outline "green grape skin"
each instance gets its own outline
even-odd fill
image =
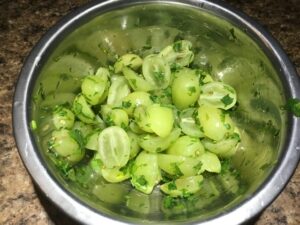
[[[153,85],[147,82],[143,77],[139,76],[136,72],[131,69],[127,67],[124,67],[122,70],[122,72],[124,76],[127,80],[131,88],[135,91],[142,91],[147,92],[156,89]]]
[[[77,95],[73,102],[73,104],[72,109],[76,116],[78,118],[83,122],[89,124],[94,124],[95,122],[95,114],[88,103],[85,98],[82,94],[78,94],[80,95]]]
[[[122,167],[126,165],[129,159],[130,155],[130,140],[126,132],[121,128],[117,126],[113,126],[106,128],[102,131],[101,132],[98,139],[98,150],[102,161],[105,167],[105,168],[109,168]]]
[[[192,46],[192,42],[185,40],[180,40],[164,48],[164,49],[158,54],[167,61],[171,66],[176,68],[178,67],[182,67],[187,66],[192,62],[194,58],[194,54],[191,50]]]
[[[92,75],[86,76],[83,80],[81,87],[82,93],[86,100],[90,105],[96,105],[102,103],[106,96],[105,95],[107,94],[106,90],[109,85],[109,83],[107,75],[103,75],[104,73],[101,75]]]
[[[202,104],[206,104],[214,106],[214,107],[222,109],[227,110],[231,108],[236,104],[237,98],[236,92],[235,89],[228,85],[221,82],[211,82],[206,84],[201,87],[201,94],[198,100],[198,104],[201,106]]]
[[[167,107],[161,106],[158,104],[154,104],[149,106],[146,108],[147,113],[149,116],[149,121],[150,129],[156,134],[160,137],[166,137],[169,135],[173,128],[174,120],[173,112],[171,108]]]
[[[163,89],[167,88],[170,83],[171,77],[171,71],[169,65],[165,62],[163,58],[157,55],[153,54],[146,57],[145,57],[142,68],[143,74],[145,78],[145,80],[153,86],[157,88],[154,89]]]
[[[127,112],[129,116],[132,116],[135,108],[141,105],[146,106],[152,105],[153,103],[153,102],[150,97],[150,94],[146,92],[140,91],[136,91],[129,94],[125,97],[124,97],[122,101],[122,105],[123,109]]]
[[[199,157],[200,162],[201,160],[202,165],[202,169],[205,170],[209,172],[216,173],[220,173],[221,171],[221,163],[219,159],[216,154],[212,153],[208,151],[207,151]]]
[[[53,123],[56,129],[64,128],[69,129],[70,129],[73,127],[75,119],[75,117],[72,111],[62,106],[57,106],[54,111],[53,114]]]
[[[180,110],[179,121],[179,125],[182,130],[183,133],[187,135],[192,137],[196,137],[201,138],[205,136],[201,130],[200,124],[197,124],[198,120],[199,121],[196,117],[196,113],[198,113],[198,110],[195,108],[188,108],[181,111]]]
[[[171,87],[172,89],[172,99],[174,104],[178,109],[182,110],[192,106],[196,103],[200,95],[200,89],[198,77],[196,76],[194,72],[191,72],[189,68],[184,68],[179,71],[176,75]]]
[[[101,173],[104,179],[109,182],[112,183],[117,183],[121,182],[130,178],[130,174],[129,174],[128,170],[121,170],[121,168],[102,168],[101,171]]]
[[[203,105],[198,108],[198,118],[200,123],[203,130],[204,135],[209,138],[216,141],[222,140],[225,136],[233,132],[234,129],[234,125],[229,115],[224,113],[223,111],[219,109],[209,105]]]
[[[109,105],[119,107],[122,105],[122,100],[131,92],[130,89],[129,84],[128,84],[126,79],[122,76],[112,76],[111,79],[111,84],[108,91],[108,94],[106,103]]]
[[[176,178],[183,177],[187,177],[196,175],[200,174],[205,171],[204,170],[201,160],[198,158],[187,157],[179,155],[174,155],[159,153],[158,156],[158,164],[160,168],[161,169],[170,175],[174,176]]]
[[[49,142],[49,148],[54,151],[59,155],[61,156],[71,163],[76,163],[80,161],[83,158],[84,154],[84,150],[80,148],[79,144],[73,139],[71,135],[70,130],[64,129],[59,129],[61,130],[56,130],[52,132],[52,134],[51,138]]]
[[[194,137],[186,136],[186,135],[178,138],[170,147],[167,151],[167,154],[176,155],[180,155],[188,157],[195,157],[195,158],[203,154],[205,151],[204,147],[199,139]]]
[[[196,176],[191,176],[189,177],[176,179],[175,181],[167,182],[160,186],[160,189],[165,193],[171,196],[172,197],[185,197],[196,193],[201,189],[203,180],[203,176],[202,175],[198,175]]]
[[[139,139],[138,135],[133,132],[129,131],[127,131],[127,133],[130,139],[130,159],[132,159],[137,156],[137,155],[140,151],[141,149],[139,145]]]
[[[156,185],[160,182],[161,178],[161,174],[158,166],[157,159],[157,154],[145,152],[146,151],[141,151],[135,160],[132,170],[131,177],[131,182],[134,187],[138,190],[146,194],[150,194],[153,190],[154,186]]]
[[[223,139],[219,141],[213,141],[209,139],[204,139],[203,141],[203,145],[206,147],[204,148],[210,151],[210,152],[214,153],[220,157],[225,158],[227,158],[233,156],[236,152],[238,148],[239,144],[241,140],[240,135],[236,127],[234,131],[234,132]]]
[[[127,54],[123,55],[119,58],[118,59],[114,65],[114,69],[115,73],[121,73],[123,68],[126,67],[128,67],[136,71],[138,69],[142,66],[143,62],[143,61],[138,55],[134,54]]]
[[[140,147],[146,151],[153,153],[161,152],[165,150],[171,146],[171,144],[175,142],[180,135],[181,132],[179,128],[174,128],[170,134],[166,137],[161,137],[153,135],[147,134],[140,135],[139,142]]]

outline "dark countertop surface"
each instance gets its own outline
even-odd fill
[[[88,1],[82,0],[0,0],[0,224],[28,225],[37,224],[60,224],[64,225],[77,224],[49,201],[33,183],[19,157],[13,136],[11,111],[14,88],[21,68],[25,58],[42,35],[56,22],[64,15]],[[226,0],[229,4],[241,10],[256,20],[270,31],[281,44],[300,74],[300,0],[251,0],[247,1],[241,0]],[[263,225],[296,225],[300,224],[300,165],[294,175],[282,193],[259,217],[254,219],[250,224]]]

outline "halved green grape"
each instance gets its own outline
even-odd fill
[[[160,89],[151,91],[150,94],[151,94],[150,97],[153,102],[156,103],[167,105],[172,105],[172,98],[171,87],[169,86],[165,89]]]
[[[84,122],[79,121],[75,121],[74,125],[72,129],[72,131],[80,131],[81,135],[85,138],[86,138],[94,132],[94,129],[92,125],[83,123]]]
[[[112,109],[111,113],[110,114],[111,120],[112,120],[114,125],[124,128],[126,128],[128,126],[129,122],[128,116],[126,112],[122,109]]]
[[[141,91],[136,91],[127,95],[122,101],[122,105],[123,109],[127,112],[129,116],[132,116],[135,108],[141,105],[146,106],[153,104],[153,102],[150,97],[151,97],[149,93]]]
[[[122,99],[127,96],[130,92],[130,88],[127,82],[126,78],[125,78],[122,76],[113,76],[111,79],[111,85],[109,88],[109,90],[107,98],[107,103],[108,105],[117,106],[121,106],[122,104]]]
[[[209,105],[203,105],[198,108],[198,116],[204,135],[213,140],[218,141],[224,139],[225,135],[232,133],[234,128],[234,125],[229,115],[223,112],[222,110]]]
[[[157,154],[150,153],[143,151],[137,156],[137,157],[132,168],[131,176],[132,176],[131,182],[134,187],[138,190],[144,193],[149,194],[151,193],[155,185],[158,184],[161,179],[161,176],[157,161]]]
[[[114,183],[116,183],[121,182],[130,178],[130,175],[128,169],[123,169],[123,170],[120,168],[102,168],[101,173],[104,179],[109,182]]]
[[[158,154],[158,164],[161,169],[167,173],[176,177],[176,178],[181,177],[187,177],[196,175],[200,174],[205,171],[203,167],[202,169],[202,162],[197,158],[186,157],[184,156],[179,155],[161,154],[162,153]]]
[[[140,151],[141,148],[140,147],[138,143],[139,142],[139,138],[138,135],[130,131],[127,131],[127,133],[130,139],[130,159],[134,158]]]
[[[56,130],[52,132],[52,136],[49,142],[49,148],[54,151],[59,155],[61,156],[71,163],[75,163],[81,160],[85,154],[84,149],[80,148],[80,146],[77,142],[71,135],[71,131],[66,129],[59,129],[61,130]]]
[[[168,182],[160,186],[160,189],[165,193],[171,196],[172,197],[184,197],[188,196],[197,192],[201,189],[203,180],[203,176],[202,175],[199,175],[195,176],[191,176],[189,177],[176,179],[175,181]]]
[[[129,119],[127,113],[122,109],[117,108],[113,108],[109,105],[102,105],[101,108],[101,114],[107,126],[118,126],[124,128],[126,128],[127,127],[129,123]]]
[[[145,91],[145,92],[156,89],[156,88],[145,80],[134,71],[127,67],[124,67],[122,70],[123,73],[129,84],[134,91]]]
[[[72,111],[62,106],[56,106],[53,113],[53,123],[57,130],[58,129],[63,128],[70,129],[73,127],[75,119],[75,117]]]
[[[108,69],[103,67],[99,67],[96,72],[95,74],[96,76],[100,76],[104,78],[104,80],[106,76],[106,78],[110,77],[110,73]]]
[[[200,162],[201,160],[202,165],[202,169],[207,170],[205,171],[216,173],[220,173],[221,171],[221,164],[219,159],[216,154],[212,153],[207,151],[199,157]]]
[[[193,106],[197,101],[199,97],[200,93],[200,89],[198,77],[196,76],[194,72],[187,68],[183,68],[175,75],[177,76],[174,80],[172,84],[172,99],[174,104],[177,108],[182,110],[183,109]]]
[[[196,117],[198,112],[196,108],[188,108],[181,111],[179,116],[180,120],[179,125],[182,130],[183,133],[189,136],[193,137],[197,137],[199,138],[204,137],[204,135],[199,124],[197,124],[198,120],[198,118],[196,122]]]
[[[98,150],[102,161],[105,167],[107,168],[122,167],[126,165],[129,159],[130,155],[130,140],[126,132],[121,128],[116,126],[106,128],[100,133],[98,141],[99,146]]]
[[[98,151],[98,139],[100,132],[101,131],[96,131],[98,132],[95,132],[91,134],[87,137],[87,142],[85,146],[85,148],[89,149],[90,150]]]
[[[95,122],[95,114],[91,108],[91,107],[87,102],[85,98],[82,94],[78,94],[74,100],[73,103],[72,109],[76,116],[83,122],[89,124],[94,124]]]
[[[221,82],[211,82],[202,86],[201,90],[201,94],[198,100],[198,104],[200,105],[204,104],[208,104],[213,106],[217,108],[225,109],[225,110],[229,109],[235,105],[237,100],[236,91],[229,85],[225,84]]]
[[[145,132],[145,131],[141,129],[135,121],[131,121],[129,124],[130,131],[131,131],[136,134],[144,134]]]
[[[142,65],[143,61],[138,55],[134,54],[126,54],[117,59],[116,63],[114,65],[115,73],[121,73],[123,68],[126,67],[128,67],[134,70],[135,70],[139,69]]]
[[[146,107],[142,105],[141,105],[137,107],[136,108],[134,111],[134,117],[135,121],[140,128],[144,131],[151,133],[153,133],[153,131],[150,126],[150,119],[149,114]]]
[[[94,75],[86,76],[83,80],[81,87],[82,93],[88,103],[92,105],[96,105],[102,103],[105,98],[107,86],[109,86],[109,82],[106,73],[102,73],[101,75]]]
[[[185,40],[181,40],[174,43],[173,44],[166,47],[158,54],[167,61],[171,66],[171,67],[175,68],[187,66],[192,62],[194,58],[194,54],[191,50],[192,46],[192,42]]]
[[[98,113],[95,117],[95,121],[96,121],[94,125],[94,126],[96,129],[100,129],[102,130],[107,127],[106,126],[106,125],[104,121],[100,116]]]
[[[160,137],[148,134],[140,135],[139,141],[139,145],[145,150],[149,152],[155,153],[164,151],[165,150],[170,147],[172,143],[173,143],[177,140],[180,135],[181,131],[179,128],[175,128],[167,137]]]
[[[147,110],[149,116],[149,120],[150,128],[154,133],[161,137],[167,137],[170,133],[172,131],[174,120],[173,112],[171,108],[161,106],[157,104],[153,104],[153,105],[148,106],[146,110]]]
[[[196,138],[188,136],[181,136],[175,141],[167,151],[167,154],[176,155],[180,155],[188,157],[197,157],[201,155],[205,152],[204,148],[202,144],[198,138]]]
[[[205,149],[209,150],[209,151],[214,153],[221,157],[229,157],[234,155],[238,147],[238,145],[240,142],[240,137],[239,133],[235,131],[235,132],[227,136],[226,138],[219,141],[213,141],[208,139],[204,139],[203,142],[204,147],[205,145]]]
[[[201,86],[211,82],[215,82],[214,81],[212,77],[209,73],[205,71],[200,69],[196,69],[195,71],[196,73],[199,78],[199,83]]]
[[[162,57],[161,57],[157,55],[153,54],[146,57],[145,57],[142,68],[143,74],[145,78],[145,80],[155,87],[155,89],[162,89],[167,88],[170,83],[171,75],[171,71],[169,66]]]

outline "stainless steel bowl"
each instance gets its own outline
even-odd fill
[[[231,8],[222,2],[201,0],[159,1],[151,0],[143,1],[139,0],[125,1],[93,2],[68,15],[51,29],[34,48],[24,64],[17,86],[14,100],[13,119],[15,136],[19,151],[25,165],[35,181],[48,197],[59,207],[73,218],[85,224],[122,224],[127,223],[142,224],[240,224],[255,216],[273,201],[287,183],[298,163],[300,154],[300,121],[281,108],[289,98],[300,98],[300,86],[299,79],[290,61],[277,42],[261,27],[245,15]],[[205,208],[188,207],[175,211],[165,211],[161,209],[162,195],[157,189],[148,199],[150,207],[147,213],[130,211],[123,202],[108,203],[86,192],[82,189],[62,178],[45,154],[40,137],[30,130],[30,121],[36,117],[37,108],[32,100],[41,82],[43,82],[45,96],[51,96],[54,92],[73,91],[78,87],[78,79],[72,79],[57,85],[60,73],[68,73],[67,62],[58,65],[61,55],[69,54],[78,57],[90,66],[91,71],[96,66],[105,65],[114,60],[114,54],[122,54],[133,49],[142,48],[152,34],[152,51],[156,51],[172,41],[177,35],[191,40],[198,51],[195,58],[197,64],[203,66],[211,66],[214,76],[234,86],[238,93],[240,104],[233,117],[242,131],[242,145],[233,160],[235,165],[248,185],[243,193],[229,199],[216,202]],[[102,197],[111,194],[109,198],[117,195],[121,198],[132,189],[125,183],[107,188]],[[104,54],[108,47],[111,53]]]

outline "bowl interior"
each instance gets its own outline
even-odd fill
[[[180,221],[201,221],[229,210],[253,195],[256,190],[262,185],[270,174],[280,155],[286,131],[286,115],[280,110],[280,106],[284,105],[285,98],[282,85],[277,72],[266,55],[265,50],[243,31],[233,23],[206,8],[202,10],[180,4],[144,4],[121,8],[87,18],[74,28],[62,39],[56,41],[54,50],[48,50],[46,59],[41,66],[41,70],[32,90],[31,117],[41,125],[33,135],[41,155],[42,159],[52,175],[69,194],[94,210],[113,218],[137,223],[151,221],[155,223],[167,221],[173,223]],[[230,113],[241,132],[241,144],[237,153],[232,160],[235,167],[240,174],[240,188],[236,191],[227,191],[215,198],[213,190],[203,198],[185,199],[175,202],[171,209],[165,206],[166,198],[157,188],[150,196],[141,193],[133,189],[129,182],[118,184],[109,184],[100,179],[90,179],[93,185],[88,187],[84,187],[65,179],[52,164],[47,154],[47,141],[51,132],[48,126],[51,115],[47,109],[54,105],[72,101],[80,89],[81,78],[92,73],[100,66],[107,66],[116,61],[116,57],[131,52],[144,56],[160,51],[164,47],[180,39],[186,39],[192,41],[195,54],[193,66],[209,71],[215,79],[220,80],[231,85],[236,89],[238,97],[238,107]],[[134,204],[127,203],[129,198],[135,200]],[[222,192],[219,186],[215,192]],[[229,180],[228,185],[232,185]]]

